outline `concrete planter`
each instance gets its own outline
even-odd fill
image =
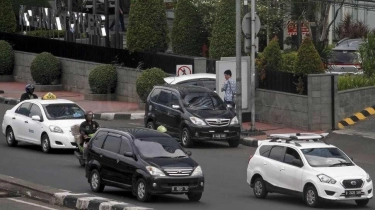
[[[13,82],[14,80],[14,76],[12,75],[0,75],[0,82]]]
[[[63,85],[59,84],[61,85],[34,85],[35,89],[35,92],[51,92],[62,91],[63,89]]]
[[[116,94],[93,94],[89,93],[91,94],[84,94],[84,100],[95,101],[116,101]]]

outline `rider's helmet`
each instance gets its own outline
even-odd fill
[[[157,129],[157,131],[163,133],[167,132],[167,130],[164,126],[160,125]]]
[[[27,84],[25,87],[26,92],[30,94],[34,94],[33,93],[35,89],[33,85],[31,84]]]
[[[85,119],[88,120],[92,120],[94,117],[94,113],[91,111],[87,111],[85,114]]]

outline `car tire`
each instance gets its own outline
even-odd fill
[[[369,201],[369,199],[363,199],[359,200],[355,200],[356,204],[361,207],[363,207],[367,205]]]
[[[147,128],[155,130],[155,126],[153,121],[149,121],[146,126]]]
[[[259,177],[255,179],[254,184],[253,191],[256,198],[265,199],[268,193],[269,192],[267,192],[264,180],[260,177]]]
[[[146,181],[142,178],[139,178],[136,184],[136,194],[137,200],[141,201],[142,202],[146,202],[150,200],[151,198],[151,194],[149,192]]]
[[[6,133],[6,139],[8,146],[13,147],[17,146],[18,142],[15,138],[14,136],[14,132],[13,132],[12,128],[8,127],[10,128],[7,128]]]
[[[239,146],[240,142],[240,139],[235,139],[237,140],[228,140],[228,142],[229,146],[234,148]]]
[[[198,192],[200,193],[188,193],[187,195],[190,201],[194,201],[196,202],[200,200],[202,196],[202,192]]]
[[[50,153],[51,149],[50,142],[49,138],[47,134],[43,134],[45,135],[42,135],[41,142],[42,151],[45,153]]]
[[[191,138],[189,129],[185,127],[185,129],[184,127],[181,133],[181,140],[182,146],[187,148],[192,147],[193,147],[194,143],[194,142]]]
[[[308,186],[304,192],[304,199],[307,205],[307,206],[315,208],[320,207],[321,202],[320,201],[319,196],[315,187],[313,186]]]
[[[102,184],[102,180],[100,174],[98,170],[95,169],[91,171],[90,176],[90,180],[89,178],[91,190],[94,192],[100,193],[104,191],[105,186],[106,185]]]

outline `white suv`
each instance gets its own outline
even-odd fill
[[[336,147],[326,143],[323,139],[329,134],[296,133],[292,134],[278,134],[270,135],[270,140],[264,140],[258,147],[254,155],[250,157],[247,169],[247,182],[253,189],[254,193],[257,198],[265,198],[267,194],[272,192],[299,196],[305,201],[308,206],[314,207],[318,207],[323,199],[332,200],[354,200],[360,206],[366,206],[369,201],[373,196],[373,183],[368,173],[358,166],[342,151]]]

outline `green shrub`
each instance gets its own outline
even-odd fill
[[[163,0],[133,0],[130,8],[129,19],[129,23],[127,35],[127,44],[129,51],[133,52],[136,51],[160,52],[164,52],[168,49],[169,37],[168,38],[169,31],[167,25],[167,21],[165,9],[164,2]]]
[[[227,57],[236,55],[236,15],[235,4],[233,0],[221,0],[218,6],[212,33],[212,37],[211,39],[209,53],[211,58],[218,59],[221,57]]]
[[[203,45],[205,40],[203,32],[203,24],[202,20],[203,18],[198,10],[197,6],[194,5],[191,0],[179,0],[176,7],[175,12],[175,18],[173,23],[172,36],[172,45],[174,53],[179,54],[194,56],[201,56],[201,49]]]
[[[0,32],[13,33],[15,33],[17,25],[15,15],[12,9],[12,1],[10,0],[0,0]]]
[[[44,52],[40,54],[36,56],[36,57],[33,61],[30,68],[32,79],[38,84],[45,85],[49,85],[55,80],[60,78],[61,74],[61,68],[59,60],[54,56],[50,53],[46,52]]]
[[[164,78],[168,76],[164,71],[158,68],[151,68],[143,71],[136,81],[136,90],[138,95],[143,102],[146,102],[148,96],[151,91],[155,85],[160,85],[165,83]]]
[[[360,55],[362,60],[362,67],[365,74],[365,75],[370,76],[375,76],[375,33],[369,33],[367,37],[367,39],[359,48]]]
[[[340,91],[344,90],[353,89],[357,88],[374,86],[375,84],[375,77],[369,77],[365,75],[352,75],[349,74],[345,75],[340,75],[338,79],[338,90]]]
[[[310,37],[308,35],[303,41],[298,51],[298,57],[295,68],[295,72],[297,73],[301,73],[306,75],[309,74],[316,74],[325,73],[325,70],[323,64],[319,55]]]
[[[35,30],[33,31],[27,31],[27,35],[30,36],[46,38],[50,38],[55,37],[55,38],[60,37],[64,37],[65,33],[65,31],[51,30]]]
[[[264,61],[263,65],[265,65],[264,68],[266,70],[274,71],[281,70],[281,65],[282,59],[280,47],[277,38],[273,38],[271,41],[263,51]]]
[[[291,72],[295,72],[294,66],[295,67],[298,57],[298,56],[297,52],[290,52],[288,53],[283,53],[282,56],[281,69],[282,71]]]
[[[0,75],[12,75],[13,71],[14,63],[14,52],[12,47],[8,42],[1,40],[0,41]]]
[[[90,88],[93,94],[103,94],[114,93],[116,89],[117,83],[117,72],[115,66],[114,66],[110,64],[106,64],[104,65],[100,65],[90,72],[89,77],[89,82]]]

